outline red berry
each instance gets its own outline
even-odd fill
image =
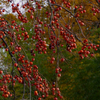
[[[8,51],[8,48],[7,48],[4,50]]]
[[[56,59],[53,57],[50,59],[53,61]]]
[[[37,96],[38,94],[38,92],[36,91],[34,91],[34,95]]]
[[[4,73],[2,72],[4,71],[0,70],[0,74]]]
[[[19,65],[16,63],[14,63],[14,66],[17,67]]]
[[[64,62],[66,60],[63,58],[61,58],[61,62]]]
[[[59,72],[58,77],[61,77],[61,74]]]
[[[56,98],[55,96],[54,100],[58,100],[57,96]]]

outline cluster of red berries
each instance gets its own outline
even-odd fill
[[[78,17],[82,14],[86,13],[86,11],[82,5],[78,6],[80,7],[76,6],[75,5],[75,10],[79,9],[78,10],[76,13],[75,17]],[[79,11],[79,12],[78,13],[78,11]]]
[[[13,76],[8,74],[3,75],[3,71],[1,69],[0,71],[0,75],[4,76],[0,79],[0,83],[2,83],[2,86],[0,86],[0,91],[3,91],[3,96],[6,97],[12,96],[12,94],[10,93],[6,84],[12,82],[14,86],[16,82],[17,81],[22,84],[24,84],[24,80],[29,87],[30,85],[30,80],[32,84],[31,85],[35,87],[34,95],[37,96],[38,96],[38,100],[45,99],[45,97],[48,97],[49,93],[49,86],[47,81],[43,79],[42,78],[38,71],[38,66],[36,65],[34,65],[33,60],[34,62],[35,58],[32,58],[31,61],[26,59],[26,56],[23,54],[22,49],[20,45],[18,45],[20,40],[21,41],[28,40],[28,38],[31,36],[28,31],[27,32],[24,26],[24,23],[28,23],[31,20],[35,19],[34,26],[34,28],[35,32],[30,40],[36,40],[35,43],[35,50],[39,52],[38,53],[42,54],[43,51],[45,55],[46,54],[47,46],[46,41],[43,40],[44,37],[42,38],[46,32],[47,28],[49,30],[48,33],[50,32],[49,37],[50,41],[49,46],[49,48],[53,50],[54,54],[57,47],[58,50],[58,46],[59,48],[61,41],[62,43],[61,38],[66,44],[66,50],[70,52],[77,47],[76,44],[76,40],[74,36],[71,31],[71,24],[67,23],[64,27],[62,24],[62,14],[61,10],[66,6],[65,11],[66,9],[68,14],[69,13],[74,16],[72,17],[78,19],[78,22],[82,27],[84,24],[85,23],[77,18],[82,14],[86,13],[86,11],[82,5],[78,6],[75,6],[75,11],[76,9],[75,16],[72,14],[68,8],[71,8],[71,4],[69,1],[63,0],[62,0],[64,5],[65,6],[56,5],[56,4],[55,0],[47,0],[50,2],[48,3],[51,7],[49,8],[53,11],[51,12],[47,10],[46,12],[47,18],[42,19],[41,14],[37,18],[37,15],[35,16],[36,13],[34,13],[39,11],[42,12],[42,3],[36,0],[37,1],[34,1],[36,5],[36,7],[33,7],[31,2],[31,4],[30,5],[27,1],[23,6],[22,4],[23,9],[27,10],[28,14],[30,15],[30,19],[24,16],[21,12],[19,8],[19,3],[15,5],[14,3],[11,4],[12,8],[12,13],[13,13],[17,12],[19,21],[23,24],[21,25],[17,25],[16,21],[14,20],[11,21],[11,25],[7,25],[9,24],[5,21],[5,19],[0,17],[0,43],[2,38],[4,40],[1,46],[0,44],[0,49],[1,47],[5,48],[6,51],[9,51],[9,53],[14,61],[14,66],[16,71],[17,69],[20,74],[20,76],[16,75]],[[98,50],[96,49],[100,46],[88,43],[88,40],[86,39],[83,44],[85,44],[84,45],[80,51],[78,52],[82,60],[84,57],[88,57],[89,55],[94,56],[94,54],[89,50],[91,49]],[[54,96],[54,100],[58,100],[58,96],[57,98],[58,95],[61,100],[63,97],[61,94],[60,89],[53,83],[52,93],[55,97]],[[62,69],[59,67],[58,66],[55,70],[57,77],[61,77],[61,73]],[[93,15],[95,15],[100,12],[99,9],[92,7]],[[36,56],[35,55],[35,53],[33,49],[30,52],[32,57]],[[10,37],[11,41],[7,43],[6,42],[6,36],[9,37]],[[50,63],[53,64],[55,60],[55,57],[52,57]],[[0,12],[0,16],[4,11],[5,13],[5,9],[1,9]],[[65,60],[66,59],[62,57],[59,61],[64,62]],[[11,2],[13,0],[8,0],[8,2]],[[48,21],[49,17],[51,19]],[[17,41],[18,43],[14,42]],[[56,31],[57,29],[58,31],[58,32]],[[21,29],[21,34],[20,32]],[[34,0],[30,0],[32,1]]]
[[[96,14],[96,13],[100,13],[100,10],[93,7],[92,9],[94,17]]]
[[[90,54],[92,58],[94,55],[95,54],[91,53],[90,49],[95,49],[93,50],[97,51],[97,49],[99,46],[100,45],[95,45],[91,43],[89,44],[87,39],[84,40],[84,45],[80,51],[78,53],[82,60],[84,57],[88,57]]]
[[[71,3],[65,0],[62,0],[64,4],[65,4],[67,8],[70,8],[71,7]]]
[[[46,54],[47,46],[46,48],[47,44],[46,46],[46,41],[44,41],[40,39],[40,41],[39,39],[37,43],[36,44],[36,49],[35,50],[39,52],[41,54],[43,51],[44,53],[45,54]]]
[[[57,76],[60,77],[61,77],[61,73],[59,73],[63,70],[59,67],[57,67],[55,73],[56,71]]]
[[[42,92],[42,94],[41,98],[47,97],[48,96],[49,88],[47,81],[43,79],[42,78],[39,74],[38,72],[38,68],[36,64],[35,66],[34,64],[33,69],[34,67],[33,72],[33,77],[35,82],[31,85],[33,86],[33,84],[36,88],[38,90],[34,92],[34,95],[38,95],[38,92]],[[39,98],[40,98],[40,97],[39,96]]]
[[[0,78],[0,83],[4,83],[0,86],[0,91],[4,92],[3,93],[2,96],[6,98],[7,97],[11,96],[13,95],[9,92],[8,87],[6,84],[11,82],[12,80],[12,76],[8,74],[4,75],[3,76],[3,72],[4,71],[0,70],[0,73],[2,76],[1,80]]]
[[[76,41],[73,35],[71,34],[72,35],[68,34],[69,33],[64,30],[62,30],[61,29],[60,34],[66,42],[66,47],[67,45],[66,49],[67,51],[72,52],[72,50],[76,48],[77,46],[76,45]]]
[[[52,89],[52,93],[54,96],[58,95],[56,96],[60,97],[61,100],[63,97],[61,94],[60,90],[57,86],[56,88],[56,83],[54,81],[52,85],[53,86]],[[54,100],[58,100],[58,98],[56,97],[54,97]]]

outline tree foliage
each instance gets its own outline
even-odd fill
[[[28,1],[23,0],[16,4],[14,0],[8,0],[6,1],[0,1],[0,4],[3,4],[0,10],[0,50],[4,50],[2,51],[0,61],[3,68],[0,69],[0,89],[2,96],[0,99],[4,98],[8,100],[18,100],[22,99],[33,100],[43,100],[41,99],[50,100],[56,100],[60,99],[65,100],[86,100],[91,99],[96,100],[96,98],[100,98],[98,94],[94,93],[100,85],[95,86],[98,81],[98,77],[94,78],[95,71],[99,75],[99,64],[100,54],[99,56],[100,45],[99,47],[100,39],[99,33],[100,27],[100,8],[99,10],[100,5],[99,0],[84,0],[80,1],[76,0],[26,0]],[[94,95],[93,97],[90,92],[93,90],[94,87],[96,89],[92,92]],[[7,9],[7,6],[10,10],[10,13]],[[6,7],[5,9],[3,8],[4,4]]]

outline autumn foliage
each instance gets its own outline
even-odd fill
[[[11,11],[12,12],[8,13],[6,8],[0,8],[0,49],[4,49],[7,54],[8,58],[8,62],[10,63],[10,72],[6,72],[2,69],[0,69],[0,92],[1,90],[3,98],[8,98],[13,97],[14,100],[16,99],[16,95],[14,89],[15,88],[17,84],[21,84],[23,87],[22,99],[24,100],[26,98],[26,94],[29,98],[27,99],[34,100],[40,100],[44,99],[49,100],[56,100],[60,99],[65,100],[60,90],[59,85],[60,78],[63,73],[62,72],[62,66],[59,64],[66,63],[67,59],[64,54],[64,52],[71,53],[77,53],[79,59],[90,58],[90,57],[94,57],[94,51],[96,51],[100,48],[99,44],[96,44],[92,42],[93,41],[88,38],[92,35],[86,33],[89,33],[94,27],[94,26],[98,28],[100,23],[96,23],[100,20],[100,1],[98,0],[90,0],[90,2],[87,0],[83,0],[78,2],[78,0],[32,0],[20,1],[19,3],[15,4],[14,4],[13,0],[7,0],[6,2],[9,7],[10,7]],[[36,58],[37,53],[38,54],[42,55],[41,54],[45,55],[50,58],[49,59],[49,64],[51,66],[55,66],[55,81],[51,82],[50,82],[38,70],[41,65],[39,66],[34,63],[40,58]],[[80,46],[80,50],[78,52],[77,50],[77,46]],[[29,93],[25,93],[25,88],[27,89]],[[11,89],[9,89],[9,84],[11,85]],[[5,2],[1,2],[5,5],[6,5]],[[38,62],[40,62],[45,59],[45,58],[40,61]],[[48,59],[47,58],[45,62],[48,61]],[[50,97],[51,95],[51,99],[49,99]]]

